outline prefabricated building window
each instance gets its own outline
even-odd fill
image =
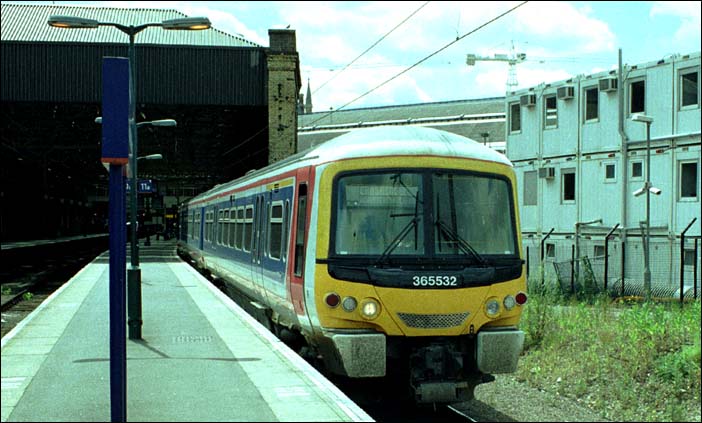
[[[598,118],[599,91],[597,87],[593,87],[585,90],[585,121],[590,121],[597,120]]]
[[[510,121],[509,119],[510,127],[510,132],[517,132],[521,131],[521,109],[520,105],[517,101],[516,103],[511,103],[509,108],[510,114]]]
[[[630,113],[632,114],[645,112],[645,83],[644,79],[639,81],[633,82],[630,85]]]
[[[698,82],[699,76],[699,72],[695,70],[692,71],[688,70],[683,70],[680,75],[680,90],[681,108],[684,107],[699,106],[699,87]]]
[[[680,191],[680,200],[690,200],[695,201],[698,197],[698,162],[680,162],[680,177],[679,181]]]
[[[631,163],[632,164],[631,171],[631,178],[634,179],[639,179],[643,178],[643,163],[640,161],[636,161]]]
[[[537,171],[524,171],[523,201],[525,206],[530,206],[537,205],[537,181],[538,183],[537,175]]]
[[[605,174],[605,182],[611,182],[616,181],[616,165],[613,163],[606,163],[604,164]]]
[[[555,258],[555,244],[551,243],[546,243],[545,246],[546,247],[545,254],[545,258]]]
[[[576,199],[575,194],[576,196],[575,188],[576,190],[575,177],[575,169],[564,169],[561,171],[562,177],[562,203],[574,203]]]
[[[557,111],[557,98],[555,94],[554,95],[544,96],[544,128],[552,128],[557,127],[558,120]]]

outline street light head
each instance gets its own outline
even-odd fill
[[[151,126],[166,127],[173,127],[177,126],[177,122],[175,120],[171,119],[161,119],[163,120],[159,120],[151,121]]]
[[[649,116],[642,114],[636,114],[632,115],[631,120],[637,122],[641,122],[645,123],[650,124],[653,122],[653,118]]]
[[[204,17],[190,17],[188,18],[183,18],[167,20],[163,21],[161,25],[164,29],[181,30],[203,30],[211,28],[211,23],[208,18]]]
[[[141,157],[137,157],[137,160],[159,160],[163,158],[162,154],[156,153],[158,154],[153,154]]]
[[[47,23],[51,26],[59,28],[98,28],[99,22],[96,20],[84,18],[68,16],[50,16],[50,17]]]

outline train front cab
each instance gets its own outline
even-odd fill
[[[317,341],[327,366],[337,373],[354,377],[375,377],[405,370],[416,401],[420,403],[445,403],[471,399],[474,386],[489,379],[489,374],[515,372],[525,335],[517,328],[526,291],[516,199],[516,182],[511,166],[490,162],[441,157],[385,158],[347,160],[331,163],[320,173],[316,262],[314,269],[315,309],[323,334]]]

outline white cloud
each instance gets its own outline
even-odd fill
[[[531,2],[516,11],[516,25],[520,31],[547,39],[554,37],[558,40],[571,45],[571,54],[592,53],[615,50],[616,38],[606,22],[589,16],[592,10],[589,6],[577,10],[572,4],[561,2]]]
[[[677,42],[683,42],[696,39],[698,43],[700,38],[701,14],[702,3],[698,1],[691,2],[677,1],[669,2],[655,2],[650,11],[651,18],[655,18],[658,15],[668,15],[678,17],[681,21],[679,28],[675,31],[674,40]]]

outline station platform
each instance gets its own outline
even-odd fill
[[[140,251],[164,251],[162,259],[139,264],[142,274],[142,340],[127,340],[127,421],[374,421],[367,414],[305,361],[280,341],[198,273],[175,255],[175,241],[152,241],[152,247],[140,246]],[[1,375],[2,379],[1,421],[110,421],[109,316],[109,270],[107,261],[102,255],[80,271],[2,339]]]

